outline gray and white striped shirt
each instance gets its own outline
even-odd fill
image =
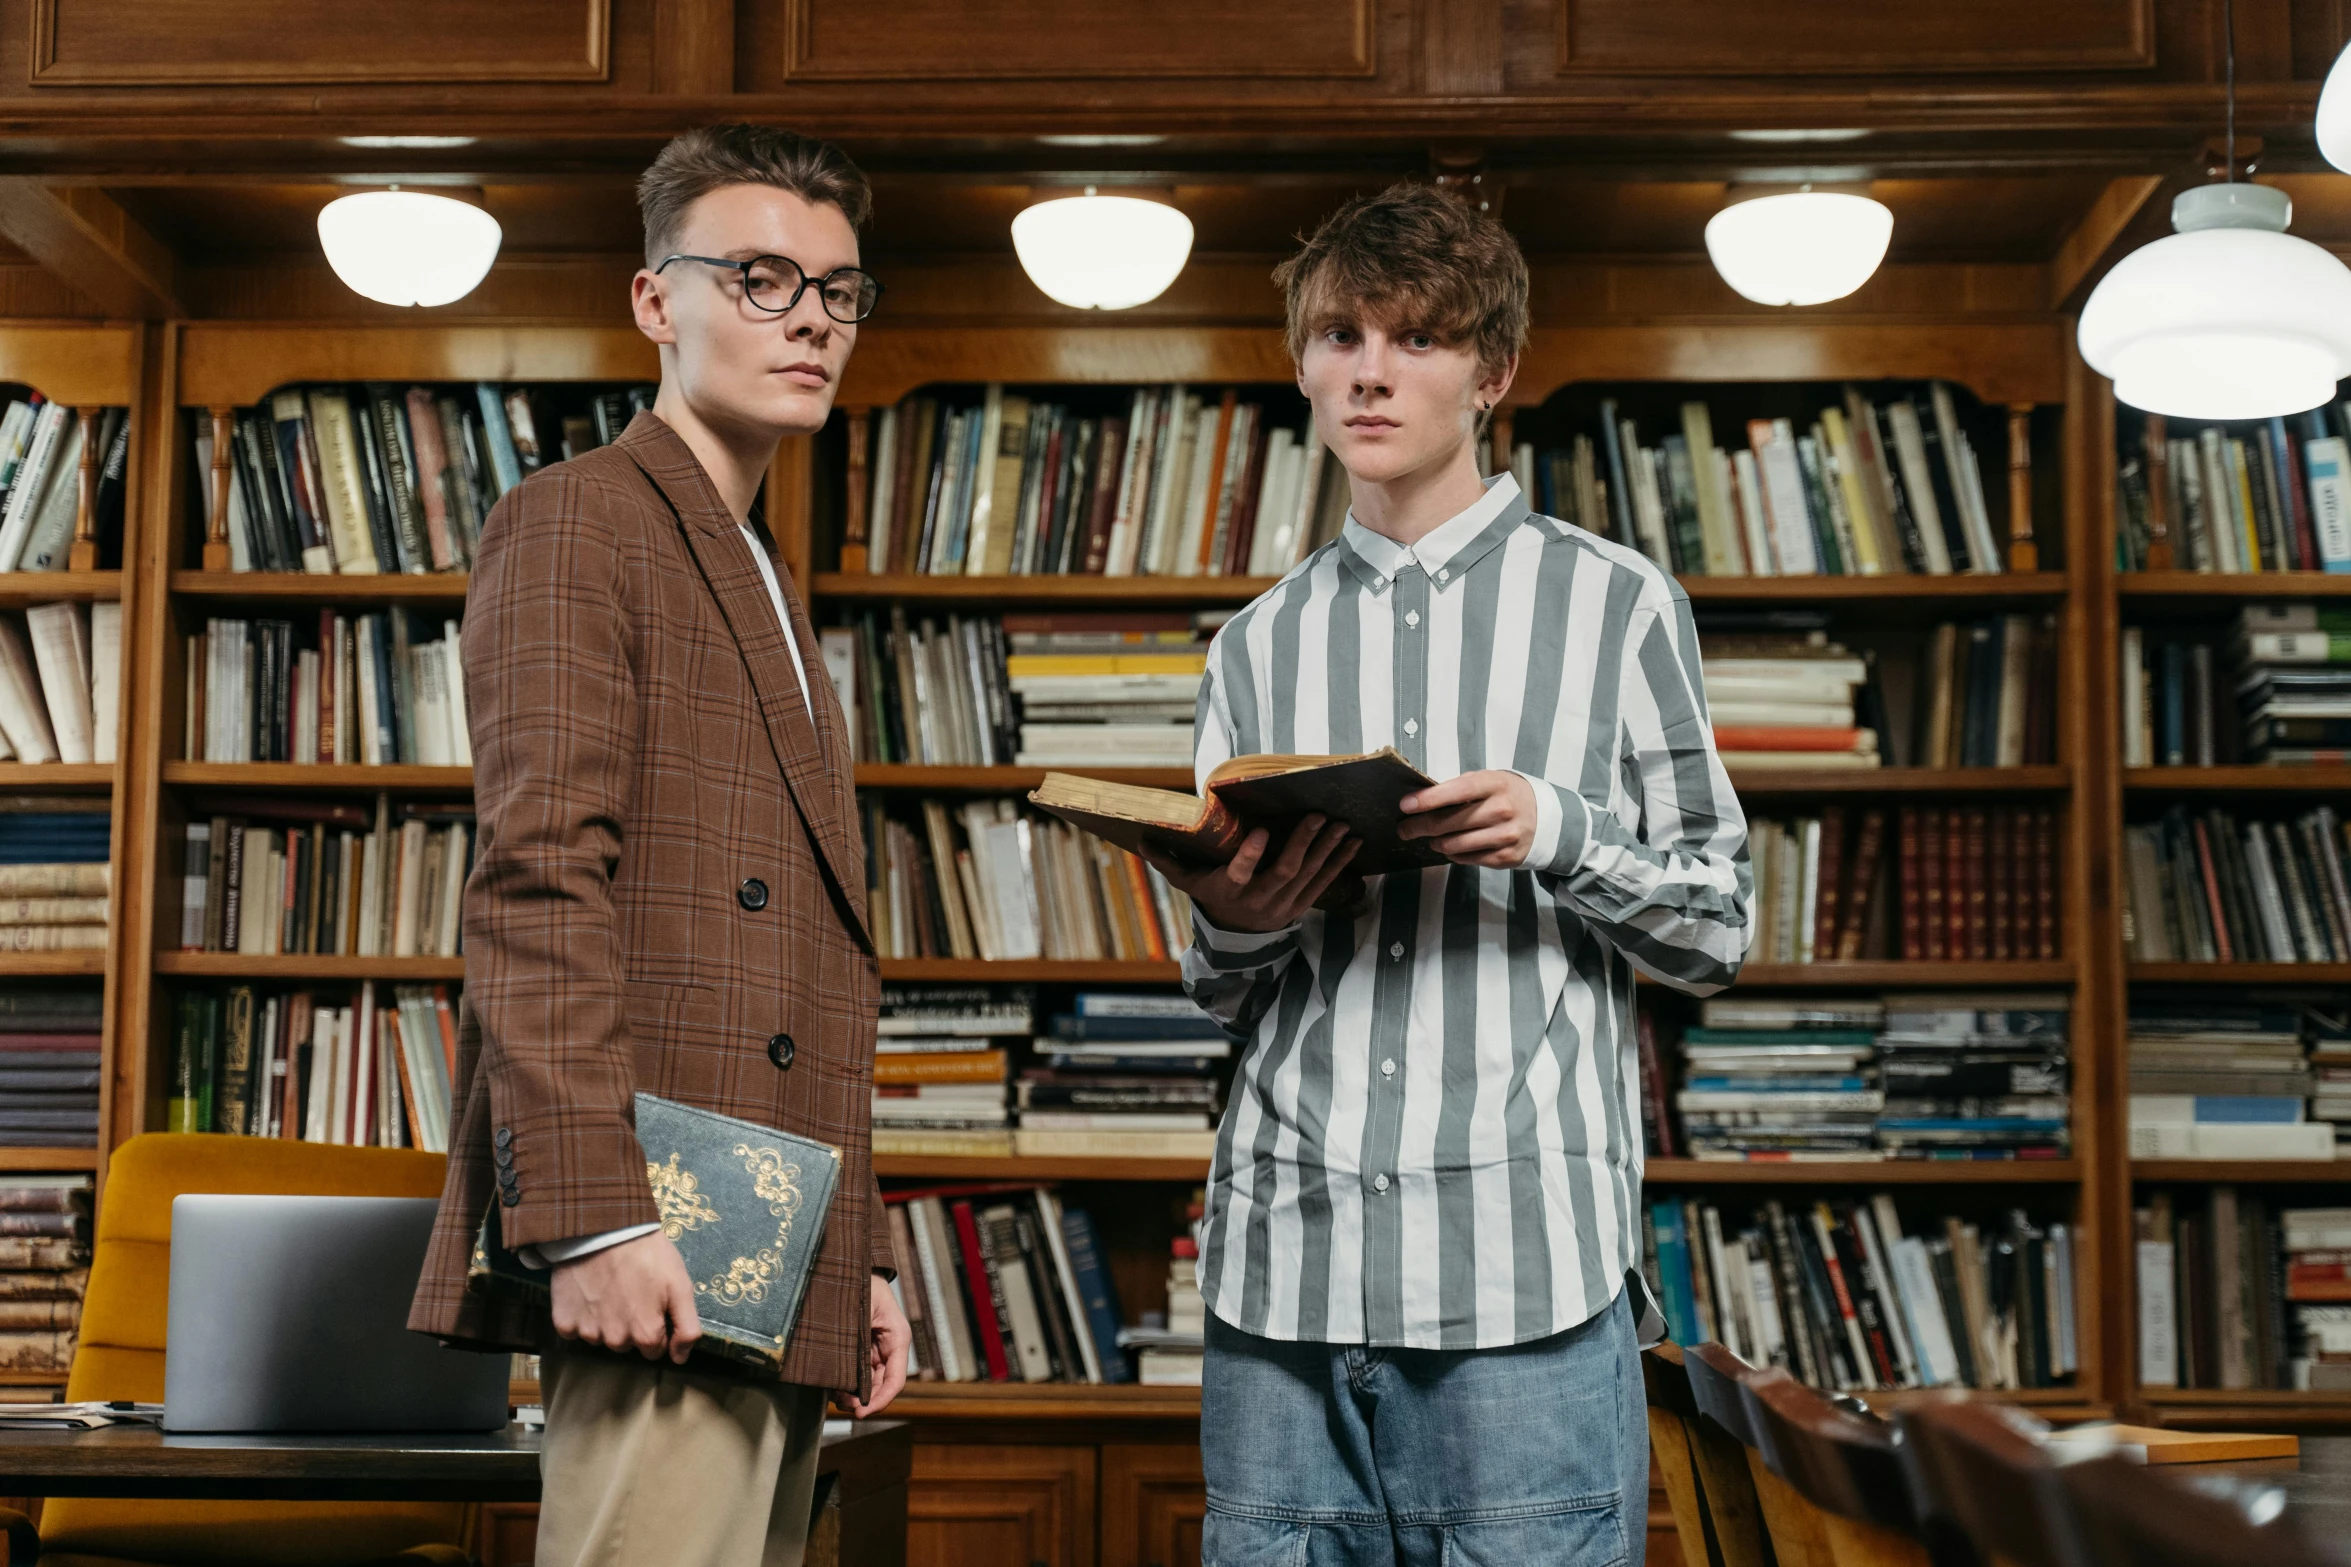
[[[1712,743],[1687,596],[1648,559],[1531,509],[1506,474],[1474,504],[1408,549],[1347,519],[1343,532],[1233,619],[1215,639],[1200,700],[1195,766],[1200,780],[1234,754],[1358,753],[1390,744],[1432,777],[1511,768],[1534,782],[1540,822],[1534,852],[1520,871],[1451,866],[1372,879],[1365,911],[1351,919],[1315,913],[1268,935],[1225,931],[1200,916],[1183,965],[1187,992],[1247,1041],[1213,1159],[1200,1287],[1218,1318],[1255,1335],[1289,1340],[1454,1349],[1523,1343],[1579,1324],[1609,1305],[1640,1257],[1641,1143],[1633,1014],[1634,970],[1698,995],[1729,985],[1746,955],[1751,881],[1743,816]]]

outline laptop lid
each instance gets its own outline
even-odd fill
[[[183,1194],[173,1204],[164,1430],[223,1432],[365,1432],[489,1430],[507,1423],[508,1356],[450,1349],[405,1327],[438,1206],[431,1198]]]

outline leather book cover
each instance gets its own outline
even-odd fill
[[[1816,910],[1811,952],[1815,960],[1825,961],[1833,958],[1840,924],[1842,878],[1845,868],[1846,808],[1837,804],[1822,807],[1817,878]]]
[[[1900,955],[1904,961],[1923,961],[1926,957],[1922,903],[1920,827],[1916,808],[1905,806],[1898,811],[1898,878]]]
[[[1106,418],[1101,426],[1100,449],[1094,473],[1094,489],[1090,504],[1078,570],[1081,574],[1102,575],[1107,565],[1110,539],[1119,497],[1127,432],[1125,417]]]
[[[1833,952],[1827,954],[1842,962],[1860,959],[1867,934],[1883,847],[1886,822],[1883,808],[1869,808],[1863,814],[1852,859],[1850,889],[1846,896]],[[1903,955],[1909,958],[1913,904],[1905,887]],[[1914,841],[1906,838],[1905,849],[1906,858],[1914,855]]]
[[[2022,868],[2017,864],[2015,830],[2019,813],[2005,809],[1991,811],[1987,823],[1989,835],[1985,874],[1988,882],[1986,957],[1994,961],[2008,961],[2016,955],[2012,945],[2013,917],[2015,907],[2014,886]]]
[[[1434,782],[1389,747],[1355,757],[1242,757],[1226,763],[1209,776],[1208,799],[1052,773],[1027,798],[1040,809],[1133,853],[1147,845],[1177,860],[1205,866],[1228,861],[1252,829],[1265,827],[1277,851],[1299,819],[1314,812],[1346,822],[1363,844],[1350,865],[1352,875],[1367,876],[1446,862],[1426,841],[1400,839],[1401,798]]]
[[[1987,859],[1988,815],[1984,808],[1970,808],[1966,814],[1966,844],[1967,878],[1965,914],[1966,928],[1966,959],[1985,962],[1989,957],[1989,925]]]
[[[1940,807],[1920,808],[1919,850],[1921,873],[1919,884],[1922,959],[1928,961],[1944,961],[1948,956],[1944,885],[1946,862],[1944,843],[1947,809]]]
[[[636,1129],[664,1234],[676,1245],[693,1282],[703,1335],[696,1350],[777,1370],[793,1330],[840,1177],[840,1152],[832,1146],[640,1092],[635,1098]],[[552,1270],[529,1269],[498,1240],[499,1205],[493,1200],[476,1245],[468,1279],[479,1289],[511,1288],[545,1298]]]
[[[2034,852],[2032,858],[2035,880],[2036,928],[2037,957],[2053,961],[2061,956],[2057,920],[2057,884],[2054,811],[2043,807],[2034,812]]]

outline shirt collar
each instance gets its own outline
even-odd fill
[[[1349,512],[1339,537],[1347,549],[1349,562],[1372,588],[1382,588],[1405,566],[1416,563],[1440,587],[1463,575],[1532,514],[1513,476],[1506,472],[1487,480],[1481,497],[1408,548],[1362,525]]]

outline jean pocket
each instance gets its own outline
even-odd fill
[[[1210,1504],[1203,1520],[1201,1547],[1201,1567],[1306,1567],[1311,1527],[1305,1522],[1224,1512]]]
[[[1442,1560],[1445,1567],[1614,1567],[1628,1561],[1620,1501],[1610,1500],[1539,1513],[1469,1520],[1446,1525]]]

